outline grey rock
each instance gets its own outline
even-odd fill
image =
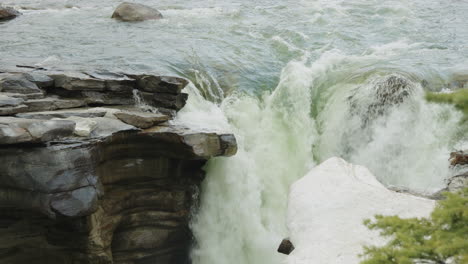
[[[123,74],[113,72],[103,71],[95,71],[91,72],[87,72],[85,73],[93,78],[105,80],[106,90],[116,92],[124,92],[129,93],[133,91],[136,87],[136,80],[133,79]]]
[[[146,139],[149,141],[157,140],[160,142],[165,142],[165,153],[161,153],[160,155],[171,157],[183,157],[186,159],[208,159],[217,156],[231,156],[235,154],[237,150],[237,144],[233,135],[226,134],[222,135],[214,133],[194,131],[186,128],[169,125],[165,126],[158,126],[146,129],[138,134],[142,136],[146,135],[152,139]]]
[[[45,142],[58,139],[72,135],[76,124],[72,121],[66,120],[42,120],[26,119],[11,117],[0,117],[0,125],[2,125],[3,136],[0,136],[0,144],[11,144],[29,142]],[[29,138],[25,133],[29,134]]]
[[[450,178],[447,186],[447,190],[450,192],[456,192],[464,188],[468,188],[468,172],[463,173],[465,174],[458,175],[451,178]]]
[[[170,120],[170,116],[165,115],[161,114],[142,112],[130,111],[124,111],[120,112],[114,113],[114,117],[115,116],[123,122],[136,127],[141,128],[148,128],[164,122]]]
[[[91,108],[89,109],[82,109],[64,110],[50,111],[38,112],[34,112],[18,114],[16,116],[21,118],[34,119],[43,119],[62,118],[66,118],[74,116],[77,117],[89,118],[96,117],[104,117],[108,111],[97,109]]]
[[[3,95],[15,98],[19,98],[24,100],[33,99],[39,99],[44,98],[44,94],[41,90],[41,92],[35,93],[26,94],[14,93],[2,93],[2,95]]]
[[[277,251],[280,253],[287,255],[289,255],[295,248],[291,241],[288,239],[283,239]]]
[[[86,104],[87,103],[82,100],[72,99],[61,99],[49,97],[41,99],[34,99],[24,102],[24,104],[28,106],[28,110],[29,112],[38,111],[48,111],[58,109],[71,108],[75,108],[80,107],[86,105]]]
[[[119,20],[128,22],[137,21],[151,20],[156,19],[161,19],[162,17],[161,13],[157,10],[151,7],[142,4],[130,3],[124,2],[117,7],[112,15],[112,18]]]
[[[38,93],[42,93],[42,92],[35,83],[32,82],[27,79],[23,75],[19,74],[1,74],[0,77],[0,91],[3,92],[18,93],[25,94]]]
[[[54,80],[48,76],[44,74],[36,72],[27,72],[29,73],[24,73],[25,78],[34,83],[39,87],[41,88],[45,88],[52,87],[54,84]]]
[[[72,91],[104,91],[106,87],[105,81],[100,79],[93,78],[81,73],[59,73],[57,74],[53,74],[49,75],[55,82],[55,87],[64,89]]]
[[[0,144],[13,144],[18,143],[29,142],[33,140],[32,136],[30,135],[26,129],[19,127],[14,125],[0,124]]]
[[[11,97],[6,95],[0,94],[0,107],[9,106],[17,106],[23,103],[24,101],[23,99],[19,98]]]
[[[183,108],[185,105],[188,98],[188,94],[182,93],[175,95],[176,94],[162,93],[155,93],[153,96],[153,102],[156,107],[160,107],[172,109],[177,111]]]
[[[25,104],[26,105],[28,106],[28,111],[32,112],[35,111],[47,111],[56,109],[58,108],[54,105],[55,99],[53,98],[44,98],[42,99],[34,99],[26,101]]]
[[[0,186],[49,194],[72,191],[76,189],[88,186],[95,185],[97,181],[94,171],[95,161],[94,155],[88,145],[76,145],[68,145],[30,148],[0,148],[0,166],[2,173],[0,176]]]
[[[84,97],[84,101],[89,105],[132,105],[134,104],[134,100],[131,94],[106,93],[100,92],[89,91],[85,91],[82,93]]]
[[[149,75],[133,75],[131,76],[137,80],[137,87],[141,90],[147,92],[166,93],[179,94],[184,87],[188,84],[188,81],[182,78],[176,77],[163,76]]]
[[[95,121],[97,125],[96,124],[96,128],[92,131],[91,136],[94,137],[107,137],[115,133],[124,131],[135,130],[139,130],[133,126],[124,123],[119,120],[103,117],[95,117],[97,118],[92,118],[89,120]]]
[[[27,105],[21,104],[22,105],[14,106],[0,107],[0,116],[11,115],[12,115],[24,112],[28,110],[28,106]]]
[[[89,215],[97,210],[98,193],[94,187],[90,186],[74,190],[70,192],[59,193],[52,195],[51,202],[51,206],[52,210],[64,216],[71,217],[76,217]]]
[[[4,7],[0,6],[0,21],[3,21],[13,19],[20,15],[21,15],[21,13],[10,7]]]

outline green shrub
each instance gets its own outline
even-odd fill
[[[366,258],[360,264],[446,264],[450,263],[457,264],[468,264],[468,187],[456,194],[450,193],[446,193],[446,199],[439,201],[436,207],[429,218],[416,218],[402,219],[397,216],[387,216],[377,215],[374,220],[366,219],[364,223],[367,227],[373,230],[380,230],[382,236],[389,238],[389,242],[385,245],[381,247],[369,246],[364,247],[364,254],[361,256]]]
[[[468,89],[461,89],[455,91],[451,93],[436,93],[430,92],[426,93],[426,100],[433,102],[454,104],[457,108],[464,112],[465,115],[468,116]]]

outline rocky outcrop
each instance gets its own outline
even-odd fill
[[[2,74],[0,78],[0,193],[0,263],[139,263],[189,263],[188,253],[192,238],[188,223],[193,205],[197,203],[199,185],[205,175],[202,168],[210,157],[234,155],[237,149],[234,135],[194,131],[170,121],[174,115],[185,103],[187,97],[182,91],[188,81],[180,78],[149,75],[130,75],[106,72],[78,73],[35,71]],[[145,112],[139,103],[151,108],[152,112]]]
[[[10,7],[2,7],[0,4],[0,22],[13,19],[20,15],[21,15],[21,13]]]
[[[130,3],[124,2],[117,7],[112,15],[112,18],[123,21],[129,22],[140,21],[160,19],[164,16],[157,10],[151,7],[145,5],[134,3]]]

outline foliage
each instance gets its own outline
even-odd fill
[[[433,264],[446,264],[450,263],[457,264],[464,264],[468,263],[468,187],[456,194],[452,193],[446,193],[446,199],[439,201],[436,207],[429,218],[418,218],[402,219],[397,216],[388,216],[376,215],[374,221],[368,219],[363,222],[368,228],[381,231],[381,235],[389,238],[389,242],[382,247],[368,246],[364,247],[364,253],[362,256],[366,258],[360,264]]]

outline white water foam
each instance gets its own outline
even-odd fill
[[[197,264],[281,263],[284,257],[275,253],[278,244],[287,234],[284,217],[289,184],[303,175],[317,163],[336,155],[346,156],[355,163],[368,166],[378,179],[386,184],[412,188],[421,191],[433,191],[441,187],[444,179],[448,174],[448,155],[454,144],[453,133],[457,128],[461,116],[452,106],[430,104],[425,101],[423,91],[417,80],[411,75],[399,74],[412,88],[412,92],[399,104],[384,105],[382,114],[372,116],[373,120],[362,126],[367,111],[358,111],[351,116],[350,96],[354,94],[358,105],[370,105],[379,96],[375,91],[376,85],[383,83],[393,74],[386,69],[373,68],[370,72],[361,70],[397,55],[397,48],[408,48],[404,43],[399,42],[395,45],[378,48],[376,52],[361,56],[349,56],[334,50],[326,52],[309,66],[306,59],[291,62],[283,69],[278,86],[271,94],[267,92],[261,99],[242,94],[234,94],[225,99],[218,107],[223,111],[215,110],[218,106],[208,102],[209,107],[201,107],[203,100],[190,98],[187,110],[180,113],[180,120],[211,120],[216,126],[235,133],[240,148],[236,156],[228,158],[215,158],[209,161],[206,167],[207,175],[202,187],[201,208],[195,216],[191,226],[197,242],[192,252],[193,262]]]

